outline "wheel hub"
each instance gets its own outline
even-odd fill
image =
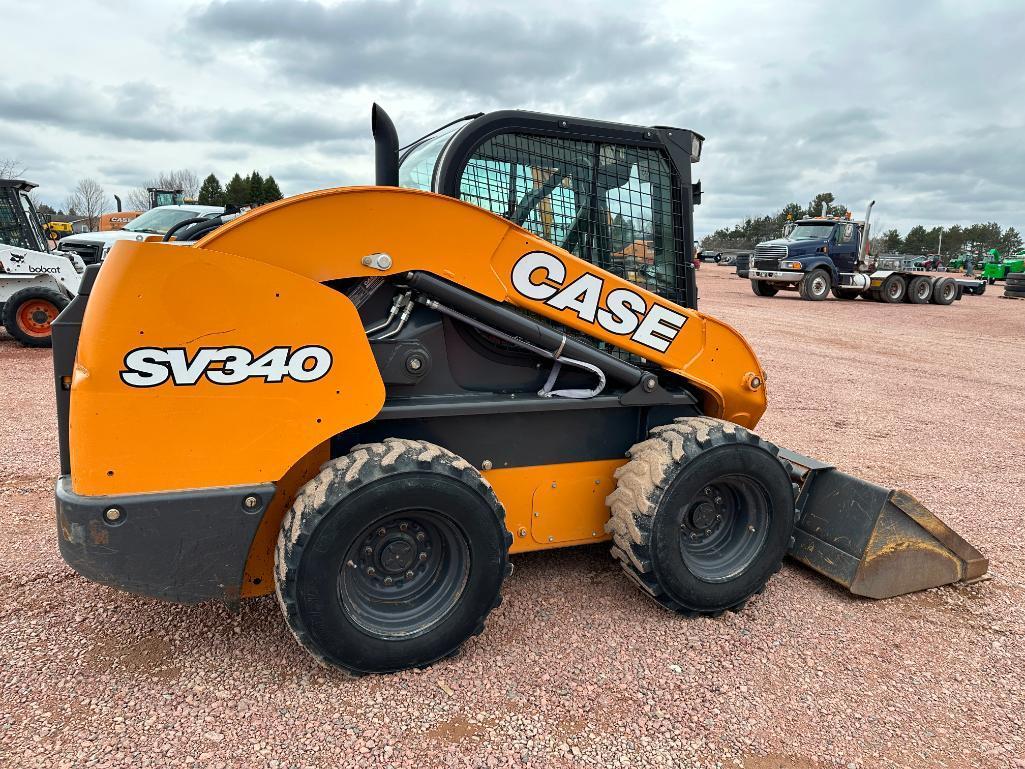
[[[361,548],[358,569],[364,580],[374,591],[401,592],[414,586],[427,571],[432,562],[432,542],[427,530],[416,522],[404,520],[395,520],[372,531],[365,538]]]
[[[684,533],[694,540],[703,539],[714,535],[724,519],[722,507],[724,501],[721,493],[713,487],[707,487],[691,506],[687,514],[684,518]]]

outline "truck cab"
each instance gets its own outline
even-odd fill
[[[788,223],[783,237],[760,243],[755,248],[749,274],[754,292],[762,296],[772,296],[780,290],[798,290],[804,299],[824,299],[831,290],[838,291],[862,289],[864,281],[858,271],[865,222],[853,221],[846,217],[814,217]]]

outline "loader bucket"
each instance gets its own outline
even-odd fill
[[[888,489],[841,472],[832,466],[787,450],[780,450],[780,457],[794,465],[793,477],[800,485],[797,506],[799,516],[789,556],[846,587],[855,594],[878,599],[892,597],[946,584],[975,581],[983,577],[989,568],[987,559],[906,491]]]

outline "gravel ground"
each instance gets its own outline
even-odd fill
[[[516,557],[503,604],[459,657],[419,672],[355,679],[321,669],[294,644],[272,598],[246,602],[236,614],[220,606],[175,607],[87,583],[63,564],[55,545],[51,485],[57,466],[49,352],[24,350],[0,332],[0,556],[6,600],[0,612],[0,767],[125,767],[743,766],[749,769],[884,767],[1025,767],[1025,544],[1025,442],[1022,438],[1025,302],[1002,300],[995,289],[947,307],[800,301],[791,294],[760,300],[725,268],[706,265],[698,272],[703,306],[747,334],[769,373],[771,407],[760,428],[765,437],[879,482],[912,490],[990,557],[994,579],[971,587],[945,588],[879,603],[854,598],[795,564],[788,564],[741,614],[685,621],[658,609],[629,584],[602,547]]]

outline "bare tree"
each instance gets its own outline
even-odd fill
[[[27,169],[20,161],[14,158],[6,158],[0,157],[0,178],[9,179],[20,178]]]
[[[130,210],[144,211],[150,209],[150,199],[148,188],[153,188],[165,190],[181,190],[185,198],[194,199],[198,196],[200,185],[200,180],[197,174],[190,169],[181,169],[162,172],[144,186],[133,189],[127,196],[127,204]]]
[[[105,191],[99,183],[92,179],[88,178],[79,181],[66,202],[69,211],[74,211],[88,221],[89,228],[94,230],[98,227],[99,217],[104,208],[107,197]]]

